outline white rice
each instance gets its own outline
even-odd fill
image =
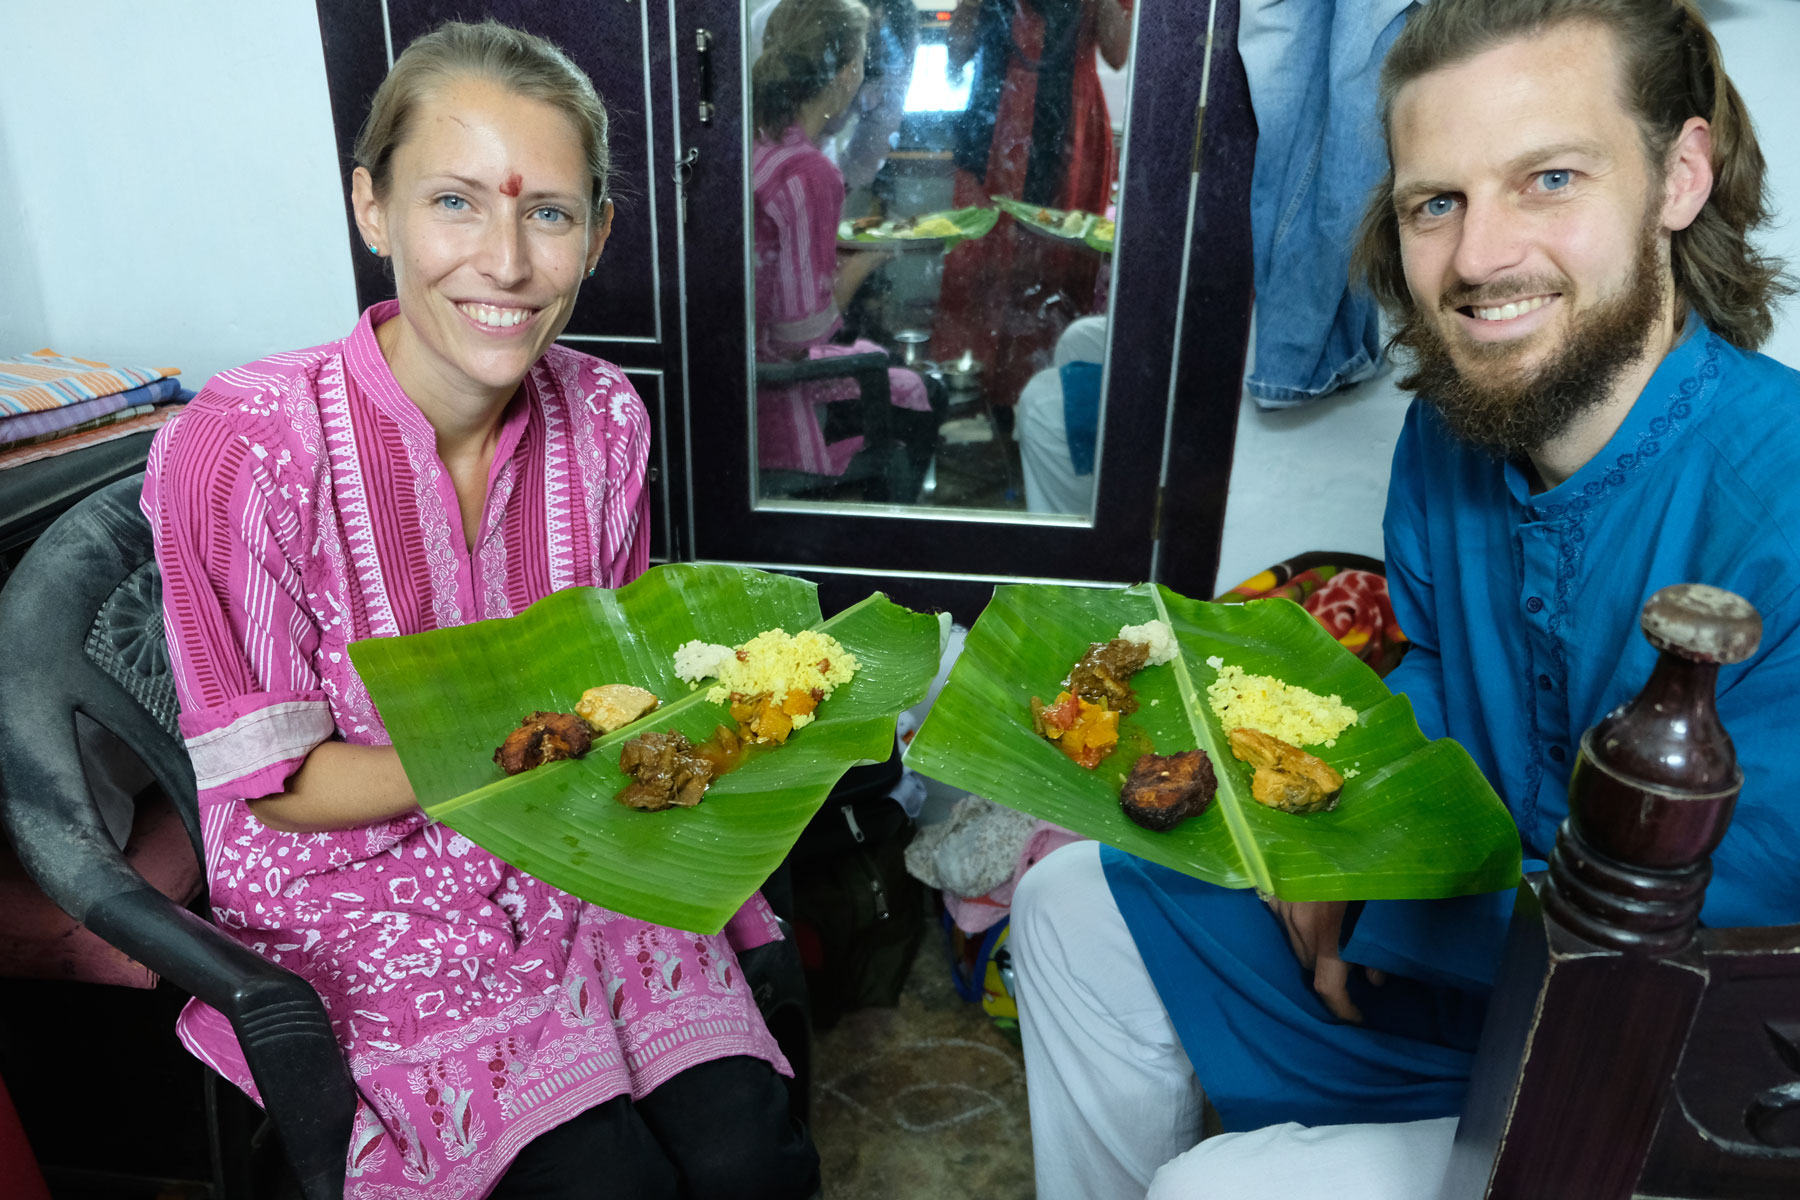
[[[679,678],[689,683],[691,688],[696,687],[700,680],[719,675],[724,660],[736,656],[733,647],[708,643],[695,639],[681,645],[674,654],[674,669]]]
[[[1124,640],[1148,646],[1150,652],[1145,666],[1161,665],[1173,660],[1179,650],[1169,622],[1158,619],[1144,624],[1122,627],[1118,636]]]

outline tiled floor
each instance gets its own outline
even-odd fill
[[[821,1154],[825,1200],[1030,1200],[1034,1192],[1023,1061],[1019,1049],[986,1018],[979,1005],[963,1001],[951,985],[942,932],[932,924],[896,1008],[854,1011],[818,1038],[815,1057],[814,1135]]]

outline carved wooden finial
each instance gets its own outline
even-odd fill
[[[1734,593],[1704,584],[1681,584],[1662,588],[1646,603],[1639,623],[1648,641],[1660,651],[1670,651],[1691,661],[1730,664],[1745,660],[1753,654],[1760,643],[1762,624],[1760,616],[1750,603]]]
[[[1558,922],[1586,939],[1609,946],[1666,954],[1690,942],[1710,874],[1709,856],[1727,829],[1741,781],[1734,748],[1715,711],[1718,666],[1742,661],[1755,652],[1761,637],[1761,618],[1747,601],[1732,593],[1697,583],[1662,588],[1646,604],[1640,621],[1646,637],[1661,653],[1650,678],[1637,696],[1608,715],[1585,734],[1570,786],[1570,811],[1552,855],[1544,906]]]

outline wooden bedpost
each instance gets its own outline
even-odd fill
[[[1713,705],[1718,666],[1747,659],[1759,644],[1762,622],[1750,604],[1733,594],[1702,585],[1677,585],[1658,592],[1643,609],[1643,633],[1662,653],[1642,692],[1585,733],[1570,784],[1570,816],[1560,830],[1547,872],[1535,874],[1519,892],[1508,943],[1441,1197],[1447,1200],[1629,1200],[1658,1127],[1690,1027],[1708,984],[1707,960],[1696,938],[1698,915],[1711,871],[1709,857],[1729,826],[1741,779],[1731,742]]]

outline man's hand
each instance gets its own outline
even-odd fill
[[[1303,967],[1313,972],[1314,989],[1332,1013],[1342,1020],[1361,1023],[1363,1016],[1348,996],[1347,983],[1350,966],[1339,957],[1339,947],[1346,902],[1294,902],[1268,897],[1266,902],[1282,924],[1296,958]],[[1371,982],[1379,983],[1383,980],[1378,972],[1368,971]]]

